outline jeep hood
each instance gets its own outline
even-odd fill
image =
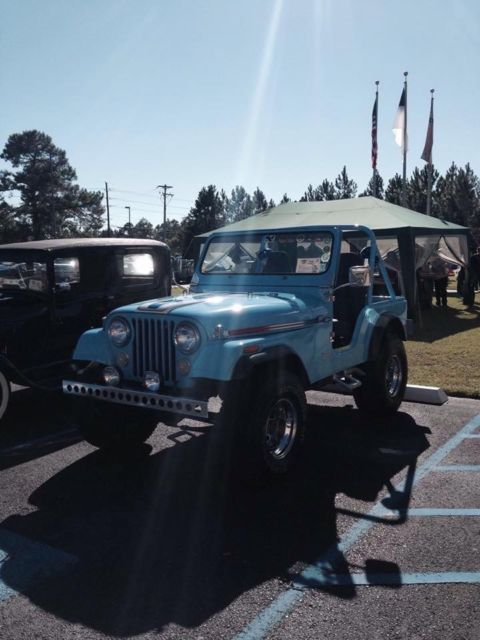
[[[191,320],[199,322],[209,329],[221,324],[228,329],[252,329],[259,328],[269,325],[287,325],[291,323],[308,322],[326,314],[327,308],[324,302],[318,297],[307,301],[289,293],[230,293],[206,294],[188,294],[187,295],[148,301],[120,309],[116,313],[136,311],[160,316],[165,318]]]

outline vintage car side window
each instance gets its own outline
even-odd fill
[[[28,262],[0,261],[0,291],[10,291],[19,290],[41,292],[45,292],[48,287],[46,263],[42,262]]]
[[[80,280],[80,269],[78,257],[57,257],[54,261],[54,265],[55,285],[66,288],[70,285],[78,283]]]
[[[139,253],[129,253],[118,256],[120,277],[125,286],[146,285],[154,285],[155,265],[153,254],[146,252]]]

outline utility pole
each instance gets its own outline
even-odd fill
[[[162,189],[163,193],[161,195],[163,198],[163,229],[162,238],[165,243],[166,241],[166,237],[167,233],[166,228],[166,201],[167,195],[173,197],[173,193],[167,193],[167,190],[174,187],[170,185],[165,184],[163,185],[157,185],[156,189]]]
[[[131,207],[129,206],[125,206],[125,207],[128,211],[128,224],[131,225]]]
[[[107,237],[111,237],[110,219],[109,202],[109,197],[108,184],[109,183],[105,182],[106,201],[107,213]]]

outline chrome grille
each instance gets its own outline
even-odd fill
[[[134,336],[133,341],[133,373],[135,378],[142,379],[146,371],[157,371],[165,382],[175,382],[175,352],[173,339],[174,321],[152,318],[132,318]]]

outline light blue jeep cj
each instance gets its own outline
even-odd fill
[[[122,447],[147,440],[159,421],[170,423],[186,417],[212,422],[208,399],[221,396],[220,428],[232,428],[248,451],[248,465],[275,475],[287,471],[299,456],[304,435],[306,407],[305,391],[336,383],[351,391],[359,409],[381,416],[396,412],[403,398],[407,380],[407,363],[404,346],[407,307],[400,273],[384,266],[371,229],[359,226],[308,227],[212,233],[201,252],[188,295],[152,300],[119,308],[107,315],[102,328],[83,333],[74,352],[74,379],[63,381],[63,392],[80,397],[78,416],[85,439],[100,448]]]

